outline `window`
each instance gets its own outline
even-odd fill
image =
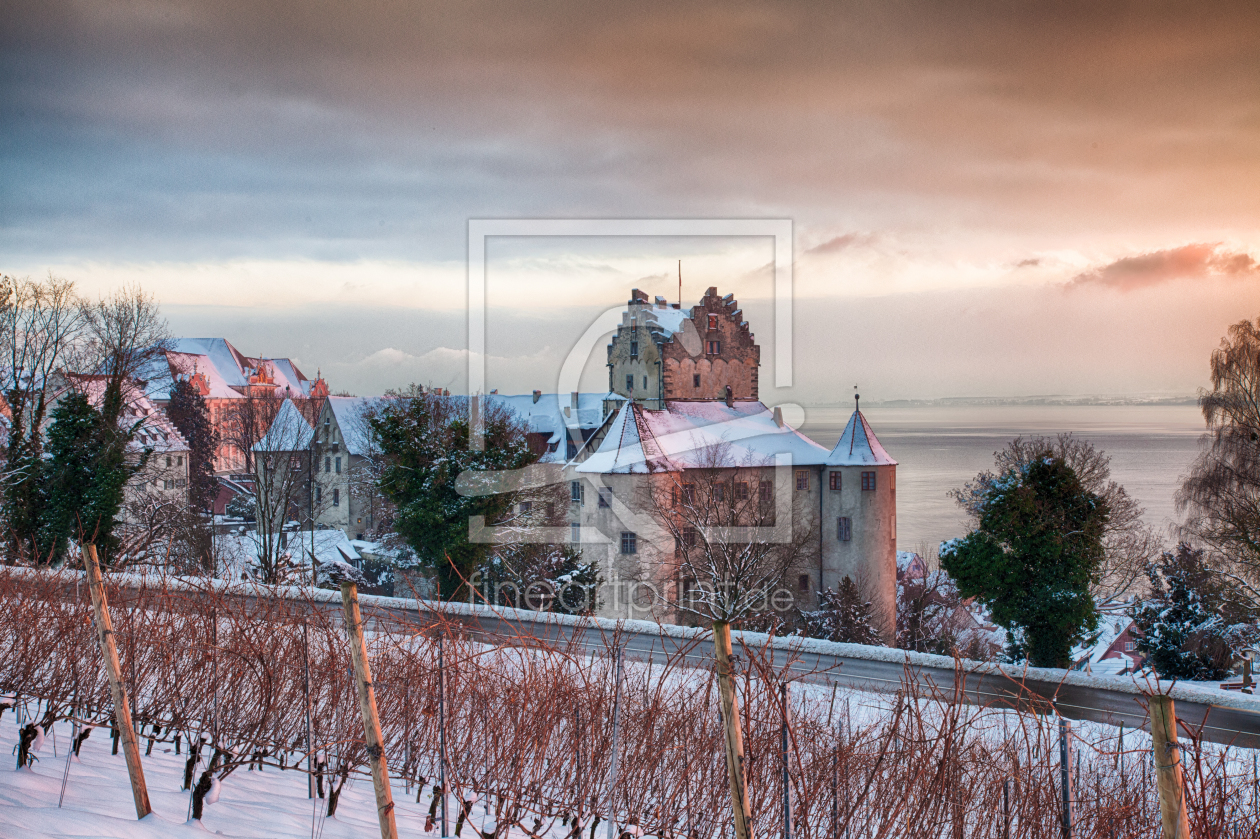
[[[1136,646],[1134,641],[1124,641],[1124,648],[1125,652],[1131,652],[1135,650]]]
[[[721,342],[714,340],[707,342],[706,352],[711,355],[718,355],[721,351]]]
[[[602,487],[598,489],[598,508],[611,508],[611,503],[613,496],[613,489],[609,487]]]
[[[322,499],[322,488],[317,483],[314,487],[314,500],[316,504],[321,503]]]
[[[171,467],[173,466],[172,457],[167,455],[166,460],[166,465],[167,467]]]
[[[713,486],[713,500],[716,502],[723,502],[725,499],[725,484],[719,483]]]
[[[747,501],[749,498],[749,487],[747,482],[740,481],[742,482],[736,482],[734,486],[735,500],[738,501]]]
[[[573,522],[575,523],[571,523],[571,542],[576,544],[581,542],[581,538],[580,523]]]
[[[829,471],[829,489],[832,491],[840,491],[842,486],[842,473],[839,471]]]
[[[648,385],[648,379],[647,375],[644,375],[643,380],[643,386],[645,390],[647,389]]]
[[[876,488],[876,473],[873,471],[863,471],[861,474],[861,487],[862,491],[874,491]]]
[[[336,474],[340,474],[342,470],[341,469],[341,457],[335,457],[335,470]]]
[[[798,592],[803,594],[809,592],[810,588],[810,576],[807,574],[803,574],[798,576]]]
[[[633,340],[630,344],[630,358],[638,358],[638,349],[639,345],[637,340]]]
[[[698,389],[701,385],[701,376],[698,374],[693,374],[693,387]]]
[[[759,497],[761,502],[770,502],[773,498],[773,485],[772,481],[762,480],[759,485]]]
[[[187,485],[187,479],[183,478],[178,478],[175,482],[176,488],[185,488]]]
[[[546,507],[546,516],[548,520],[554,519],[555,515],[555,504],[552,502],[547,502]]]
[[[846,542],[851,540],[851,519],[847,517],[841,517],[837,519],[837,537],[838,541]]]
[[[532,501],[522,501],[519,505],[519,511],[521,514],[525,514],[529,513],[532,509]]]
[[[694,503],[695,497],[695,489],[694,484],[688,483],[683,483],[682,488],[683,500],[687,503]]]
[[[624,555],[632,555],[637,553],[637,541],[636,534],[632,532],[621,532],[621,553]]]
[[[571,481],[571,503],[581,504],[583,498],[582,485],[580,481]]]
[[[301,460],[300,456],[296,455],[290,455],[290,461],[289,466],[290,470],[299,470],[301,467]]]
[[[324,471],[326,473],[331,472],[331,457],[325,456]]]
[[[809,489],[809,475],[808,470],[803,470],[799,469],[795,471],[795,486],[798,491],[805,491]]]
[[[171,480],[163,480],[163,489],[166,490],[172,489],[174,482]]]
[[[689,527],[683,530],[682,538],[683,544],[687,549],[695,546],[696,542],[697,531],[693,528]]]
[[[680,581],[680,598],[683,603],[690,603],[696,599],[697,591],[696,581],[694,578],[686,577]]]
[[[340,503],[339,490],[338,488],[333,488],[333,506],[339,506]]]
[[[708,314],[708,329],[712,330],[716,330],[718,327],[718,315],[714,314]]]
[[[572,460],[577,455],[577,444],[575,440],[570,437],[566,440],[566,458]]]
[[[176,459],[176,466],[182,466],[183,464],[183,457],[181,456],[177,456]]]
[[[626,374],[626,387],[627,391],[632,392],[634,387],[634,378],[632,374]]]

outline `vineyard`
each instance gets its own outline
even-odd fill
[[[427,614],[423,633],[374,617],[365,608],[371,664],[389,768],[399,792],[423,806],[398,813],[402,836],[441,831],[443,801],[452,827],[465,836],[604,837],[610,819],[620,834],[705,838],[729,835],[730,806],[715,677],[702,665],[709,651],[692,645],[660,664],[619,657],[622,639],[613,631],[598,650],[540,643],[534,638],[472,639],[438,613]],[[900,692],[885,696],[850,694],[825,685],[825,674],[789,682],[763,650],[740,648],[740,697],[756,836],[817,837],[1061,837],[1065,768],[1075,836],[1157,837],[1160,828],[1149,736],[1101,725],[1079,726],[1073,733],[1065,766],[1056,716],[964,705],[907,676]],[[368,771],[363,724],[356,704],[346,633],[338,612],[257,589],[255,597],[225,596],[220,587],[151,579],[139,589],[120,591],[107,580],[115,635],[136,727],[146,751],[173,749],[182,758],[189,816],[201,816],[225,778],[277,770],[303,793],[311,785],[322,815],[336,815],[345,784]],[[55,722],[73,728],[77,748],[105,748],[112,729],[112,704],[80,574],[0,574],[0,691],[6,694],[4,718],[19,720],[18,765]],[[1260,807],[1254,752],[1198,742],[1190,731],[1183,736],[1185,781],[1192,833],[1198,839],[1254,836]],[[76,783],[67,760],[65,785]]]

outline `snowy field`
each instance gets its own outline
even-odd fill
[[[297,772],[237,770],[223,782],[217,802],[207,806],[201,825],[187,822],[191,794],[180,789],[185,757],[175,755],[171,745],[155,744],[152,755],[142,760],[154,813],[140,823],[136,820],[123,755],[112,755],[108,729],[97,729],[83,744],[80,758],[71,758],[63,805],[58,807],[70,737],[70,726],[62,722],[44,742],[32,769],[14,770],[12,756],[18,731],[12,711],[0,723],[0,741],[7,759],[0,771],[0,837],[42,839],[55,837],[141,839],[212,834],[253,839],[308,839],[313,836],[334,839],[380,835],[370,779],[354,777],[345,785],[335,818],[323,818],[325,802],[307,798],[307,775]],[[394,794],[400,836],[437,836],[423,830],[432,789],[427,787],[420,804],[415,803],[414,787],[410,795],[397,783]],[[483,827],[484,812],[477,804],[470,824]],[[448,806],[453,827],[457,806],[452,796]],[[462,835],[476,839],[476,834],[465,827]]]

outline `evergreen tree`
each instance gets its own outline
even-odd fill
[[[70,539],[95,542],[105,562],[112,562],[117,546],[114,530],[123,501],[125,484],[145,463],[149,454],[147,450],[138,458],[127,458],[127,447],[136,429],[121,429],[93,407],[82,393],[71,391],[58,402],[51,415],[52,421],[47,440],[47,463],[45,468],[46,500],[38,529],[38,549],[44,562],[60,562]],[[107,387],[104,404],[111,405],[113,401]]]
[[[961,595],[976,598],[990,610],[995,623],[1008,629],[1013,640],[1008,654],[1015,659],[1026,659],[1036,666],[1065,668],[1071,664],[1071,648],[1083,635],[1097,627],[1098,614],[1090,589],[1097,581],[1104,558],[1103,535],[1109,512],[1105,501],[1085,488],[1072,469],[1051,451],[998,475],[982,474],[959,496],[977,519],[977,528],[966,536],[941,545],[940,566],[956,580]]]
[[[505,487],[481,486],[475,473],[519,470],[539,460],[528,444],[524,428],[509,410],[487,399],[483,404],[484,450],[474,452],[469,445],[468,402],[463,398],[443,397],[414,387],[368,421],[378,439],[385,463],[379,481],[382,493],[398,507],[393,526],[425,563],[436,571],[440,597],[452,598],[488,557],[491,545],[469,542],[469,517],[480,516],[489,524],[505,516],[518,498]],[[456,483],[462,474],[464,480],[457,491]]]
[[[881,644],[879,633],[872,623],[873,608],[871,602],[865,598],[857,585],[850,577],[845,576],[837,589],[828,589],[820,594],[820,610],[811,612],[802,612],[806,632],[809,636],[831,641],[871,645]]]
[[[1205,561],[1204,551],[1182,543],[1174,553],[1166,552],[1146,569],[1153,595],[1134,609],[1132,616],[1138,630],[1136,647],[1146,658],[1146,662],[1160,677],[1170,679],[1221,680],[1231,672],[1236,651],[1255,642],[1260,633],[1246,600],[1229,580],[1215,573]]]
[[[211,421],[208,406],[199,391],[187,379],[179,379],[170,392],[170,400],[166,408],[167,416],[189,445],[189,499],[193,509],[204,512],[209,510],[217,494],[218,486],[214,470],[214,460],[219,444],[219,436]]]

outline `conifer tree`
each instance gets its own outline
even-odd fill
[[[38,530],[38,550],[42,561],[55,563],[63,559],[69,539],[93,541],[107,562],[113,561],[117,542],[114,531],[123,501],[125,484],[145,463],[149,454],[147,450],[137,458],[128,458],[126,448],[135,429],[120,429],[93,407],[82,393],[72,390],[62,398],[53,410],[47,442],[46,501]]]
[[[208,406],[199,391],[187,379],[179,379],[170,392],[170,400],[166,408],[167,416],[189,445],[189,500],[193,509],[204,512],[209,509],[217,493],[218,486],[214,470],[214,460],[219,444],[219,436],[211,421]]]
[[[1205,560],[1204,551],[1182,543],[1174,553],[1166,552],[1146,570],[1153,595],[1134,609],[1132,616],[1138,629],[1137,648],[1146,658],[1146,662],[1162,679],[1217,680],[1225,678],[1231,672],[1236,651],[1254,642],[1260,633],[1245,600],[1228,579],[1213,572]]]
[[[871,645],[880,645],[880,635],[872,623],[873,611],[871,602],[865,598],[857,585],[850,577],[845,576],[836,590],[828,589],[820,594],[820,610],[802,614],[809,636],[831,641]]]

